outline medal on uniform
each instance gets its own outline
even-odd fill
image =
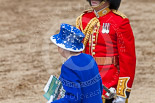
[[[102,33],[104,34],[106,34],[104,33],[109,34],[110,30],[110,23],[103,23]]]

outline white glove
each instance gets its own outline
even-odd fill
[[[111,103],[125,103],[126,101],[126,99],[122,97],[118,96],[113,100],[113,102]]]
[[[116,89],[112,87],[109,89],[111,93],[108,93],[108,91],[105,95],[105,98],[108,99],[110,99],[115,98],[116,94]]]

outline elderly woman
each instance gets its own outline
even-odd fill
[[[102,103],[102,97],[101,99],[102,91],[102,83],[101,79],[96,62],[95,61],[92,56],[88,55],[89,54],[79,53],[84,50],[84,46],[82,42],[84,35],[80,30],[68,24],[62,24],[61,27],[60,33],[55,35],[51,37],[51,41],[58,46],[58,50],[61,55],[67,59],[64,63],[61,68],[61,73],[60,78],[59,78],[62,83],[64,90],[65,88],[66,94],[65,92],[65,97],[58,100],[56,100],[53,102],[51,103]]]

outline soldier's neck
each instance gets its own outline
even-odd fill
[[[106,2],[100,6],[96,8],[93,9],[97,12],[103,9],[108,7],[110,5],[108,4],[110,3]]]

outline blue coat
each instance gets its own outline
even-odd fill
[[[96,62],[95,61],[92,56],[83,53],[79,54],[80,55],[70,57],[62,66],[61,70],[61,74],[59,79],[60,79],[66,92],[64,98],[57,100],[51,103],[102,103],[101,95],[102,93],[102,83],[101,79]]]

